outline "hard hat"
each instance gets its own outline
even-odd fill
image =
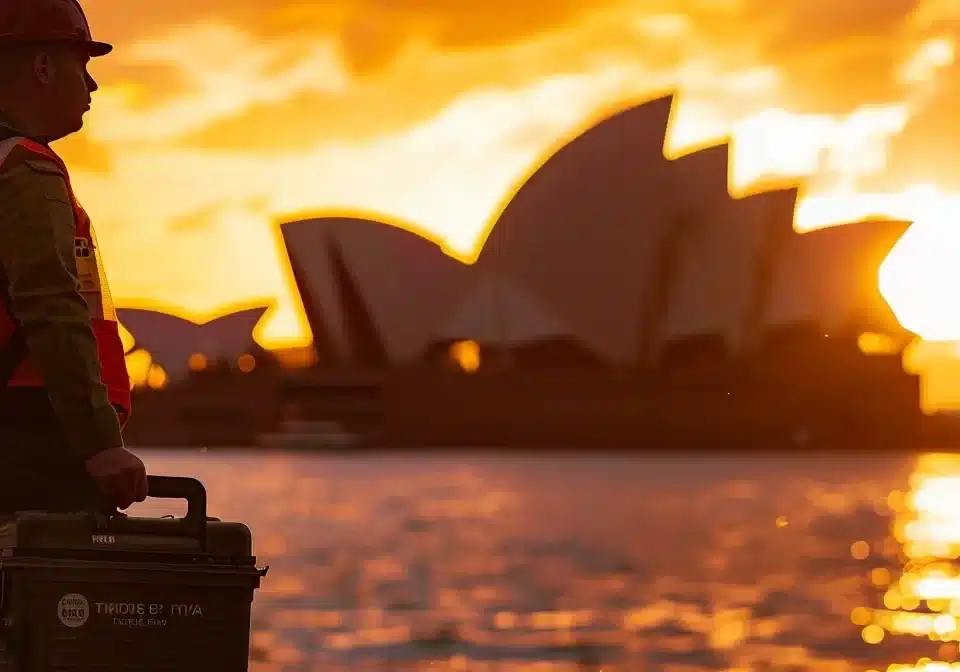
[[[0,0],[0,44],[39,42],[73,42],[86,45],[90,56],[102,56],[112,51],[112,45],[93,40],[87,20],[78,0]]]

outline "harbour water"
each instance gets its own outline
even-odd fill
[[[272,567],[254,605],[251,670],[539,670],[751,670],[940,670],[959,657],[960,578],[953,561],[960,553],[960,457],[942,455],[840,454],[631,456],[470,454],[327,456],[303,454],[141,450],[151,473],[196,476],[208,486],[210,515],[246,522],[252,529],[259,561]],[[132,509],[137,515],[180,512],[170,502],[149,502]]]

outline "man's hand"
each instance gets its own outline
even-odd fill
[[[128,508],[135,502],[141,502],[146,499],[148,492],[146,471],[143,462],[134,454],[122,447],[117,447],[96,454],[87,460],[86,465],[87,470],[96,482],[107,501],[121,510]]]

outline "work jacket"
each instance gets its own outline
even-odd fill
[[[72,190],[66,165],[48,145],[21,136],[0,121],[0,425],[8,421],[40,419],[47,410],[63,434],[70,452],[84,459],[103,450],[123,445],[120,430],[131,413],[130,384],[116,317],[91,222]]]

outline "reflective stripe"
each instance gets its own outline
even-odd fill
[[[122,424],[129,417],[131,404],[129,379],[122,345],[114,312],[89,218],[78,202],[72,188],[66,166],[60,158],[48,147],[26,138],[16,137],[0,141],[0,168],[15,146],[20,145],[32,152],[53,161],[63,172],[71,199],[74,221],[76,242],[84,239],[91,263],[84,270],[96,284],[97,291],[82,292],[91,315],[91,325],[97,344],[97,352],[100,365],[102,382],[106,385],[109,399],[120,415]],[[43,387],[43,383],[27,356],[24,366],[19,366],[8,384],[14,386]],[[9,348],[11,357],[18,357],[17,341],[23,341],[12,314],[14,332],[6,343],[0,344],[0,353]],[[0,294],[0,308],[9,309],[9,303]]]
[[[0,142],[0,167],[14,148],[21,144],[28,150],[46,157],[58,165],[63,171],[71,201],[77,233],[75,237],[86,239],[89,244],[90,261],[83,261],[77,256],[78,276],[81,281],[87,276],[94,281],[95,290],[83,289],[83,283],[81,283],[81,294],[87,305],[90,316],[94,319],[115,319],[115,312],[104,310],[104,277],[91,226],[87,220],[81,225],[81,221],[86,219],[86,215],[77,202],[71,185],[66,167],[61,159],[51,150],[27,138],[21,137],[12,137]]]
[[[0,166],[4,162],[11,152],[24,138],[20,137],[14,137],[1,141],[0,142]]]

